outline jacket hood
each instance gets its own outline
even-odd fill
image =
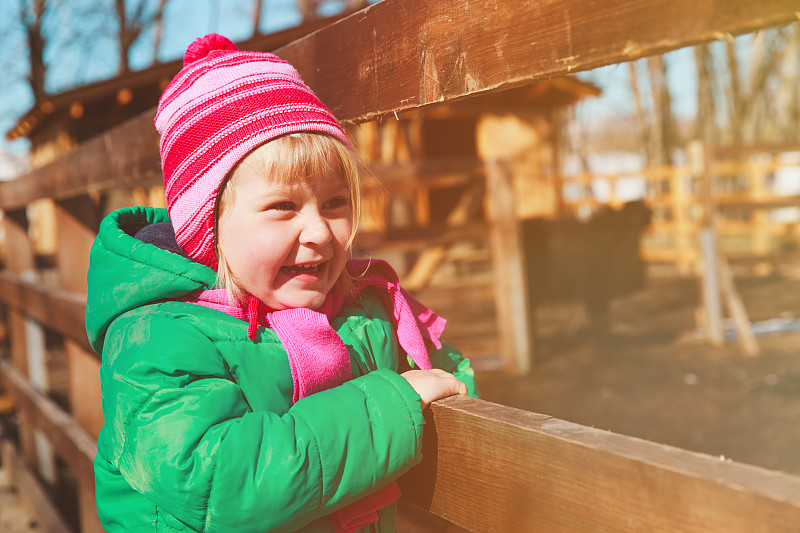
[[[129,207],[112,212],[104,218],[90,253],[86,315],[86,328],[89,341],[96,353],[101,354],[106,330],[116,317],[132,309],[162,300],[175,299],[194,291],[212,288],[216,279],[216,273],[211,269],[184,257],[139,240],[134,237],[137,231],[146,225],[169,221],[167,210],[147,207]]]

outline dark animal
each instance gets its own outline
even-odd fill
[[[612,298],[633,292],[645,286],[645,266],[639,255],[641,236],[651,217],[650,209],[640,200],[625,204],[619,211],[608,208],[598,212],[590,220],[564,219],[555,220],[535,219],[524,220],[522,224],[523,243],[526,255],[528,290],[534,336],[536,337],[536,311],[543,303],[561,301],[579,301],[585,303],[593,332],[601,339],[609,330],[608,306]]]

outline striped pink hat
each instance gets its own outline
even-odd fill
[[[330,135],[349,146],[346,135],[333,115],[306,85],[292,65],[270,53],[241,51],[225,36],[210,34],[194,41],[187,49],[181,70],[165,90],[160,100],[155,120],[156,128],[160,134],[160,151],[167,203],[178,243],[192,259],[216,270],[217,260],[214,249],[213,220],[216,197],[222,181],[240,160],[256,147],[283,134],[302,132],[316,132]]]

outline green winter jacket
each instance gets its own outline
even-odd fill
[[[419,462],[423,422],[418,394],[397,372],[401,367],[401,352],[393,327],[377,296],[368,289],[330,321],[350,350],[353,380],[292,403],[292,379],[286,353],[272,329],[259,328],[255,343],[247,338],[247,324],[222,312],[174,299],[190,292],[214,286],[215,274],[210,268],[132,237],[144,225],[168,220],[166,210],[136,207],[119,210],[105,218],[91,252],[86,322],[89,341],[102,358],[101,375],[104,423],[99,439],[95,467],[97,507],[102,524],[109,531],[155,532],[198,531],[216,532],[333,531],[326,515],[356,500],[366,492],[384,486]],[[434,366],[453,372],[475,394],[475,383],[469,362],[447,345],[430,355]],[[393,531],[396,508],[392,505],[380,511],[380,521],[362,531]]]

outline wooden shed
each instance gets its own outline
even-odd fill
[[[386,258],[395,267],[407,287],[451,320],[447,339],[462,349],[480,367],[526,372],[532,353],[528,313],[525,297],[525,267],[520,247],[519,220],[532,217],[556,218],[563,214],[560,177],[558,172],[559,140],[565,109],[583,98],[600,95],[600,90],[569,75],[444,104],[440,104],[351,127],[353,136],[375,179],[365,178],[365,206],[356,253],[361,256]]]
[[[570,76],[564,76],[499,92],[476,96],[398,115],[383,122],[368,122],[354,128],[354,136],[364,158],[369,162],[378,176],[389,166],[401,166],[412,162],[445,169],[449,167],[454,169],[489,160],[513,161],[517,167],[514,173],[514,186],[519,217],[558,216],[562,209],[559,189],[557,185],[559,141],[564,108],[574,105],[583,98],[601,95],[599,88]],[[426,221],[424,212],[417,215],[423,223],[444,223],[449,207],[447,198],[440,191],[439,198],[443,203],[430,200],[430,220]],[[390,221],[378,219],[365,222],[383,230]]]

